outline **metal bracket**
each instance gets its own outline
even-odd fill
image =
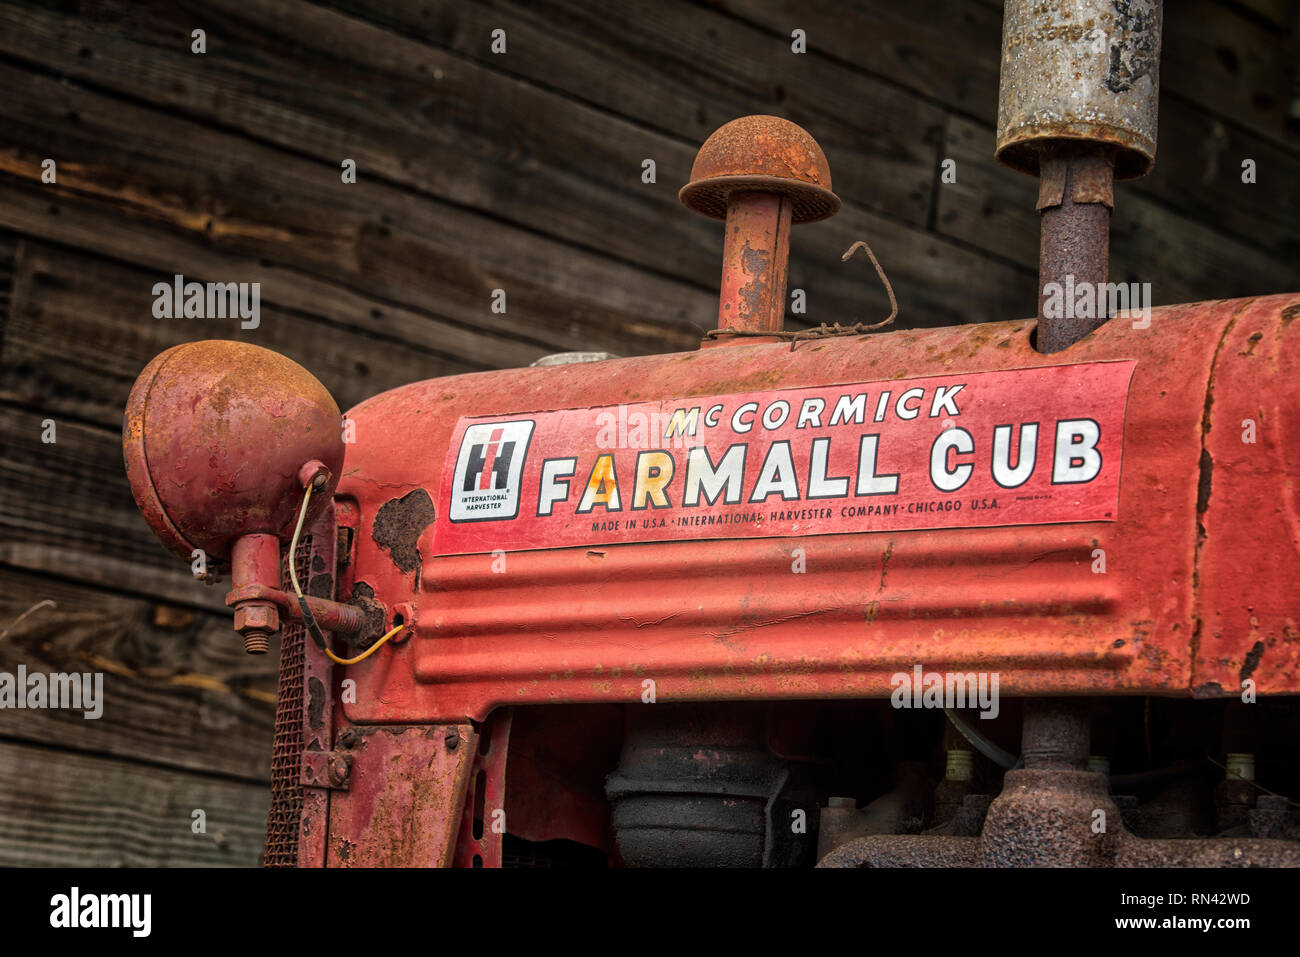
[[[352,756],[340,752],[306,751],[302,757],[301,783],[305,787],[323,788],[334,790],[349,790]]]

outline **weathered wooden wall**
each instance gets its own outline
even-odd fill
[[[151,356],[178,341],[241,338],[285,353],[315,372],[344,406],[412,379],[526,364],[546,352],[591,348],[631,354],[690,349],[713,323],[721,227],[687,212],[675,201],[700,141],[724,121],[748,113],[778,113],[806,126],[823,144],[845,209],[833,220],[795,232],[790,285],[807,291],[807,322],[877,320],[888,306],[865,263],[839,264],[840,253],[859,237],[872,243],[897,289],[903,326],[1018,318],[1033,309],[1037,235],[1033,181],[999,168],[992,157],[1000,36],[1000,5],[976,0],[562,2],[558,0],[377,2],[0,0],[0,282],[3,358],[0,380],[0,630],[40,598],[54,599],[0,640],[0,669],[103,670],[108,700],[101,721],[59,711],[0,711],[0,864],[257,863],[261,846],[274,694],[274,658],[246,659],[230,631],[220,589],[203,589],[155,541],[134,508],[122,472],[118,428],[129,385]],[[1157,303],[1300,289],[1300,136],[1287,125],[1291,2],[1181,0],[1167,5],[1159,158],[1154,176],[1118,190],[1112,245],[1113,276],[1151,282]],[[152,318],[152,285],[177,273],[198,281],[261,282],[262,324]],[[808,53],[791,53],[791,29],[807,30]],[[207,811],[207,835],[190,833],[192,809]],[[508,291],[506,315],[488,309],[494,288]],[[943,159],[956,159],[957,183],[939,182]],[[507,30],[507,53],[489,51],[494,28]],[[1258,183],[1240,182],[1244,158],[1257,161]],[[357,184],[340,182],[344,158],[357,161]],[[191,30],[206,30],[207,53],[191,53]],[[41,183],[43,159],[57,161],[57,182]],[[657,183],[641,182],[645,158],[657,162]],[[42,420],[57,422],[57,442],[42,442]]]

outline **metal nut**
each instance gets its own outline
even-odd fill
[[[280,627],[278,611],[274,605],[267,603],[251,603],[242,605],[235,610],[234,617],[234,630],[241,635],[246,635],[251,632],[264,633],[274,633],[279,631]]]

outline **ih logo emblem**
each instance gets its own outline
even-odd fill
[[[515,446],[514,442],[503,442],[505,428],[492,428],[486,446],[476,444],[470,447],[469,458],[462,491],[494,490],[506,487]]]
[[[517,516],[523,467],[534,424],[532,420],[471,425],[467,428],[462,439],[454,476],[449,517],[453,522],[511,519]]]

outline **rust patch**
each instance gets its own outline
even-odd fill
[[[353,584],[352,597],[347,604],[359,608],[364,613],[366,622],[362,637],[366,639],[373,639],[379,637],[383,632],[387,614],[385,606],[374,599],[374,588],[362,580]]]
[[[1281,311],[1281,318],[1284,323],[1289,323],[1300,315],[1300,304],[1296,304],[1288,307]]]
[[[741,252],[742,267],[745,272],[754,278],[739,290],[744,302],[743,319],[756,319],[764,313],[764,302],[768,292],[766,280],[772,253],[766,250],[753,249],[747,240]]]
[[[318,677],[313,676],[309,678],[307,687],[308,695],[307,715],[310,727],[318,732],[324,728],[324,711],[326,696],[324,684]]]
[[[1200,455],[1196,510],[1198,516],[1202,516],[1206,513],[1212,489],[1213,460],[1208,451],[1203,448]],[[1204,538],[1204,528],[1202,523],[1201,534]]]
[[[878,592],[884,593],[886,577],[888,565],[893,553],[893,541],[889,539],[886,549],[882,554],[881,559],[881,574]]]
[[[866,604],[864,612],[864,617],[866,624],[870,625],[875,621],[880,609],[880,602],[877,600],[872,600]]]
[[[1158,81],[1159,63],[1160,15],[1158,10],[1144,10],[1138,5],[1116,3],[1115,8],[1117,39],[1110,43],[1106,83],[1107,89],[1114,93],[1128,92],[1142,76],[1150,77],[1154,85]]]
[[[1251,649],[1245,657],[1242,668],[1240,669],[1239,676],[1240,681],[1244,682],[1251,676],[1258,666],[1265,649],[1264,641],[1256,641]]]
[[[388,553],[395,565],[404,573],[409,573],[420,568],[420,558],[417,545],[419,537],[435,517],[435,509],[428,492],[421,488],[412,491],[399,499],[392,499],[379,508],[373,523],[372,540]]]

